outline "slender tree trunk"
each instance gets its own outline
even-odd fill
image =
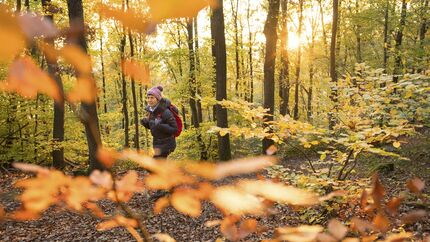
[[[280,114],[283,115],[290,114],[289,105],[289,93],[290,89],[289,72],[289,65],[288,42],[288,0],[281,0],[282,17],[281,22],[281,38],[280,36],[281,42],[281,61],[279,81],[280,110]]]
[[[217,8],[212,9],[212,14],[210,19],[211,27],[211,35],[213,43],[212,55],[215,60],[214,64],[216,76],[215,78],[216,82],[216,100],[221,101],[227,98],[227,77],[226,54],[225,31],[223,7],[223,0],[216,0]],[[222,136],[218,133],[218,153],[219,159],[224,161],[231,159],[230,143],[229,134]],[[216,116],[217,126],[223,128],[228,128],[227,110],[219,104],[216,104]]]
[[[14,10],[18,13],[21,12],[22,4],[21,0],[16,0],[16,10]]]
[[[336,58],[336,45],[337,41],[336,39],[337,35],[338,15],[338,6],[339,8],[338,0],[333,0],[333,11],[332,28],[332,32],[330,50],[330,74],[332,85],[330,95],[330,99],[333,103],[333,109],[328,113],[329,123],[329,129],[332,130],[336,123],[335,113],[337,109],[338,103],[338,95],[337,88],[338,84],[337,81]]]
[[[400,21],[398,30],[396,34],[395,51],[395,63],[393,77],[393,82],[397,83],[398,81],[399,75],[403,74],[402,73],[401,60],[402,62],[401,50],[403,39],[403,32],[405,25],[406,21],[407,1],[408,0],[402,0],[402,4]]]
[[[127,87],[126,78],[123,72],[121,70],[122,95],[122,106],[123,118],[124,124],[123,122],[124,132],[124,147],[130,147],[129,140],[129,119],[128,108],[127,91]],[[125,55],[126,36],[124,32],[120,42],[120,47],[121,59],[124,59]]]
[[[193,45],[193,26],[192,19],[189,19],[187,24],[188,42],[190,69],[189,85],[190,97],[189,102],[192,114],[192,121],[193,125],[197,132],[197,141],[199,145],[200,151],[200,160],[207,160],[207,153],[206,146],[202,138],[200,131],[200,127],[198,117],[196,102],[196,88],[195,90],[196,83],[196,79],[195,72],[196,74],[195,63],[195,57]]]
[[[249,92],[250,96],[249,101],[250,102],[252,103],[254,99],[254,95],[253,94],[254,90],[253,69],[253,50],[252,46],[253,46],[252,38],[252,34],[250,22],[250,0],[248,0],[247,16],[248,32],[248,37],[249,47],[248,51],[249,61],[249,85]]]
[[[361,40],[361,31],[362,31],[360,23],[355,26],[356,32],[356,58],[358,63],[362,63],[363,62],[362,57],[362,50],[361,45],[362,47]],[[359,10],[359,0],[356,0],[356,13],[358,16]]]
[[[312,110],[313,92],[314,84],[315,64],[315,60],[314,51],[315,47],[316,29],[315,25],[313,24],[312,28],[312,32],[311,41],[309,52],[309,63],[310,61],[309,68],[309,88],[307,94],[308,99],[307,102],[307,119],[309,123],[312,123]]]
[[[264,34],[266,38],[266,45],[264,67],[264,108],[269,109],[266,116],[263,118],[267,121],[273,121],[274,107],[274,91],[275,85],[274,85],[276,53],[277,33],[278,19],[280,4],[280,0],[269,0],[269,8],[264,28]],[[273,144],[273,140],[268,138],[264,138],[262,145],[263,150],[262,151],[264,155],[267,149]]]
[[[100,37],[100,55],[101,65],[102,79],[102,83],[103,101],[103,107],[104,113],[107,113],[107,107],[106,88],[106,84],[105,67],[104,60],[103,41],[103,30],[101,26],[101,16],[99,19],[99,27],[101,32]]]
[[[423,4],[423,9],[422,13],[423,13],[420,27],[419,34],[419,38],[420,56],[419,54],[421,64],[419,66],[418,71],[419,73],[423,71],[425,64],[424,59],[426,55],[424,47],[425,41],[425,37],[427,32],[429,28],[428,18],[427,16],[429,9],[429,0],[425,0],[425,2]]]
[[[240,77],[240,73],[239,46],[238,27],[238,7],[239,7],[238,3],[239,1],[234,2],[234,0],[231,0],[231,6],[233,18],[234,32],[234,36],[235,46],[234,44],[235,50],[235,67],[236,71],[235,88],[235,95],[239,97],[240,96],[239,83]]]
[[[326,57],[328,57],[328,50],[327,35],[325,27],[324,18],[324,10],[322,4],[322,0],[318,0],[319,5],[320,9],[320,14],[322,30],[322,36],[324,48],[324,52]]]
[[[300,82],[301,62],[301,44],[300,44],[297,49],[297,60],[295,74],[296,79],[295,81],[295,85],[294,106],[294,112],[293,116],[294,120],[298,120],[299,118],[299,94]],[[303,0],[299,0],[299,17],[298,36],[299,41],[301,38],[302,33],[303,17]]]
[[[97,111],[95,102],[91,103],[85,103],[85,102],[81,104],[82,111],[86,113],[84,123],[86,136],[88,145],[89,155],[89,171],[92,171],[96,169],[104,169],[104,166],[98,160],[96,156],[97,149],[102,146]],[[79,29],[84,29],[84,16],[83,11],[82,0],[67,0],[68,7],[69,23],[71,25],[75,24],[78,25]],[[87,45],[85,37],[83,34],[80,34],[77,39],[77,44],[87,53]],[[78,73],[79,77],[83,76],[82,73]],[[90,78],[94,80],[91,76]],[[95,85],[95,82],[92,84]]]
[[[384,43],[383,62],[383,68],[385,73],[387,72],[388,54],[389,43],[388,42],[388,36],[389,18],[389,6],[390,0],[386,0],[385,12],[384,17]]]
[[[53,132],[53,141],[57,143],[59,147],[55,146],[52,152],[53,166],[57,169],[61,169],[65,166],[64,155],[64,148],[62,147],[62,143],[64,140],[64,99],[58,101],[54,101],[54,109]],[[62,98],[64,95],[62,80],[58,72],[58,66],[57,61],[46,58],[48,66],[48,72],[52,78],[56,83],[57,87],[60,92]],[[49,0],[42,0],[42,8],[44,9],[45,17],[46,18],[53,22],[53,16],[50,12],[48,8],[52,2]],[[50,39],[46,42],[51,45],[54,45],[54,39]]]
[[[29,0],[25,0],[24,4],[26,8],[26,11],[29,12],[30,10],[30,4]]]
[[[194,26],[194,43],[195,49],[194,54],[195,52],[196,70],[199,74],[201,70],[200,65],[199,47],[198,30],[198,22],[196,17],[193,18]],[[201,101],[200,97],[202,96],[201,78],[200,77],[196,79],[196,91],[200,98],[196,98],[196,102],[197,112],[198,122],[201,123],[203,122],[203,114]]]
[[[135,81],[132,77],[131,81],[132,95],[133,103],[134,123],[135,128],[134,141],[134,147],[138,150],[140,149],[139,142],[139,124],[138,107],[136,91],[136,86]],[[129,30],[128,34],[130,45],[130,56],[133,60],[134,54],[134,48],[133,37],[130,30]]]

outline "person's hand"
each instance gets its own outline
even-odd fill
[[[158,126],[161,122],[162,121],[161,118],[156,118],[154,121],[155,126]]]

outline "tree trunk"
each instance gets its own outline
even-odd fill
[[[197,132],[197,141],[199,145],[200,153],[200,160],[207,160],[207,153],[206,146],[202,138],[200,131],[200,123],[198,117],[197,107],[196,102],[196,79],[195,72],[196,74],[195,63],[195,56],[193,46],[193,24],[192,19],[189,19],[187,25],[188,40],[189,60],[190,65],[189,84],[190,97],[189,101],[190,107],[192,114],[192,123]]]
[[[419,55],[421,63],[419,66],[418,71],[419,73],[423,71],[425,66],[426,66],[425,62],[423,62],[426,55],[424,47],[425,39],[426,34],[429,28],[428,17],[427,18],[429,3],[430,2],[429,0],[425,0],[424,4],[423,5],[422,18],[419,33],[419,39],[420,55]]]
[[[89,170],[90,172],[96,169],[104,169],[104,166],[98,160],[96,156],[97,149],[102,146],[97,111],[95,102],[91,103],[87,103],[83,102],[81,106],[83,112],[86,113],[84,123],[86,136],[88,145],[89,155]],[[67,0],[69,20],[69,24],[71,25],[75,24],[78,25],[79,29],[84,29],[84,16],[83,11],[82,0]],[[76,41],[79,46],[87,53],[87,45],[85,37],[82,32],[77,38]],[[78,73],[77,76],[83,76],[82,73]],[[93,80],[92,75],[90,78]],[[94,81],[93,85],[96,85]]]
[[[389,44],[388,41],[388,37],[389,11],[389,0],[386,0],[385,12],[384,17],[384,43],[383,62],[383,67],[385,74],[387,71],[388,53]]]
[[[328,49],[327,38],[327,34],[325,29],[324,18],[324,12],[322,4],[322,0],[318,0],[319,5],[320,9],[320,14],[322,30],[322,36],[324,48],[325,57],[328,57]]]
[[[254,98],[253,91],[254,93],[253,69],[253,52],[252,45],[253,47],[252,39],[252,35],[250,21],[250,0],[248,0],[247,16],[248,32],[249,30],[248,36],[249,40],[249,47],[248,51],[249,61],[249,69],[250,67],[249,74],[250,78],[249,79],[249,93],[250,95],[249,102],[253,103]]]
[[[226,53],[225,34],[225,30],[223,8],[223,0],[217,0],[217,8],[212,9],[212,14],[210,19],[211,27],[211,35],[213,43],[212,55],[215,60],[214,64],[215,68],[216,92],[216,100],[221,101],[227,98],[227,82]],[[222,136],[218,133],[218,153],[219,159],[224,161],[231,159],[230,143],[229,134]],[[223,128],[228,128],[227,110],[220,105],[216,103],[216,116],[217,126]]]
[[[297,49],[297,59],[295,75],[296,78],[295,83],[294,107],[294,111],[293,116],[294,120],[298,120],[299,118],[299,94],[300,82],[301,62],[301,45],[300,43]],[[303,0],[299,0],[299,17],[298,36],[299,41],[301,39],[303,20]]]
[[[127,96],[127,87],[126,78],[122,70],[121,72],[122,93],[122,101],[121,99],[122,105],[123,118],[124,138],[124,147],[130,147],[129,140],[129,120]],[[120,42],[120,47],[121,59],[125,59],[125,54],[126,36],[124,32]]]
[[[362,63],[363,62],[362,57],[361,38],[361,26],[362,25],[358,24],[355,26],[356,32],[356,58],[358,63]],[[356,0],[356,13],[358,16],[359,10],[359,0]]]
[[[276,54],[277,32],[279,10],[280,4],[280,0],[269,0],[269,8],[266,21],[264,28],[264,34],[266,38],[266,45],[264,67],[264,108],[269,109],[266,116],[263,118],[267,121],[273,121],[274,107],[274,90],[275,86],[274,84],[275,68]],[[267,149],[273,144],[273,140],[268,138],[264,138],[262,143],[263,149],[262,151],[264,155]]]
[[[106,88],[106,82],[105,69],[104,60],[103,41],[103,30],[101,26],[101,16],[99,19],[99,27],[101,32],[100,41],[100,57],[101,63],[102,79],[102,83],[103,101],[103,107],[104,113],[107,113],[107,107]]]
[[[290,89],[289,74],[289,66],[288,43],[288,0],[281,0],[282,17],[281,24],[281,38],[280,36],[281,42],[281,62],[279,80],[279,86],[280,108],[280,114],[283,115],[290,114],[289,105],[289,93]]]
[[[238,6],[239,1],[234,2],[234,0],[231,0],[231,6],[233,18],[234,32],[234,36],[235,46],[234,44],[235,50],[235,67],[236,71],[235,88],[235,96],[240,96],[239,84],[240,76],[240,68],[239,51],[239,47],[238,28],[238,10],[239,4]]]
[[[196,70],[199,74],[201,70],[200,65],[199,49],[198,32],[198,24],[197,17],[193,17],[194,29],[194,40],[195,52],[194,50],[196,65]],[[202,108],[201,101],[200,97],[202,96],[201,85],[201,79],[200,77],[196,79],[196,91],[200,98],[196,98],[196,102],[197,112],[198,122],[201,123],[203,122],[203,113]]]
[[[339,8],[338,0],[333,0],[333,11],[332,28],[332,32],[330,50],[330,74],[332,85],[330,95],[330,99],[333,103],[333,109],[329,111],[328,115],[329,121],[329,129],[332,130],[336,123],[335,113],[337,109],[338,103],[338,95],[337,88],[338,84],[337,81],[336,58],[337,29],[338,21],[338,6]]]
[[[64,140],[64,99],[58,101],[54,101],[54,108],[53,131],[53,141],[59,145],[60,147],[55,146],[52,152],[53,166],[57,169],[61,169],[65,166],[64,157],[64,148],[62,147],[62,143]],[[63,86],[61,77],[58,72],[58,67],[57,60],[52,60],[49,58],[45,58],[48,65],[48,73],[56,83],[58,89],[62,98],[64,95]],[[44,9],[45,17],[46,18],[53,22],[53,15],[49,12],[48,8],[52,2],[49,0],[42,0],[42,8]],[[47,39],[47,44],[54,45],[54,39]]]
[[[403,74],[402,73],[401,62],[402,59],[401,54],[401,48],[403,40],[403,32],[405,25],[406,21],[407,1],[408,0],[402,0],[402,4],[400,21],[398,30],[396,34],[395,51],[395,63],[393,75],[393,82],[396,83],[398,82],[399,75]]]
[[[135,81],[132,77],[131,80],[132,95],[133,103],[134,123],[135,128],[134,141],[134,147],[138,150],[140,149],[139,142],[139,124],[138,107],[136,91]],[[134,48],[133,37],[130,30],[129,30],[128,34],[130,45],[130,56],[132,60],[134,56]]]
[[[16,3],[16,10],[14,10],[18,13],[21,12],[22,4],[21,0],[17,0]]]

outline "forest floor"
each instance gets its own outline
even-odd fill
[[[95,226],[102,221],[89,215],[74,212],[55,206],[47,210],[39,220],[20,222],[14,221],[0,221],[0,241],[135,241],[125,229],[118,228],[102,232],[96,231]],[[411,161],[401,161],[391,158],[379,158],[368,156],[362,157],[358,168],[352,179],[370,177],[373,171],[379,170],[380,178],[386,189],[388,197],[393,197],[406,190],[405,185],[407,181],[414,177],[419,177],[427,184],[423,194],[429,194],[430,176],[430,139],[428,135],[415,138],[402,147],[402,155],[408,157]],[[205,227],[205,221],[220,219],[222,215],[215,207],[208,203],[204,203],[202,215],[198,218],[191,218],[178,212],[169,206],[161,215],[156,215],[152,212],[154,201],[147,193],[137,193],[131,200],[128,205],[139,213],[144,215],[148,218],[145,222],[150,234],[161,233],[167,233],[178,241],[214,241],[218,238],[223,238],[218,226],[212,227]],[[266,227],[268,231],[253,235],[246,241],[254,241],[271,238],[275,228],[283,226],[293,226],[308,223],[298,211],[294,211],[287,206],[275,205],[276,213],[266,217],[258,218],[259,223]],[[15,199],[19,192],[13,185],[17,180],[28,177],[30,175],[13,170],[0,174],[0,202],[8,213],[19,207],[20,203]],[[416,237],[421,238],[430,235],[430,222],[428,218],[404,227],[406,231],[412,231]],[[404,214],[415,209],[425,209],[429,215],[430,210],[429,201],[420,202],[415,198],[410,198],[399,209],[400,215]],[[297,170],[308,162],[303,159],[290,159],[282,162],[281,165]],[[115,205],[108,201],[100,201],[100,205],[107,214],[115,212]],[[331,217],[323,215],[323,220],[318,222],[324,226]],[[222,183],[242,178],[241,177],[223,179]],[[322,208],[316,208],[316,212],[323,213]],[[146,172],[142,171],[138,173],[142,176]],[[253,177],[255,175],[248,175],[247,178]]]

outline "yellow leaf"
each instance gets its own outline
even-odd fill
[[[395,148],[399,148],[401,145],[401,143],[397,141],[393,143],[393,145]]]
[[[313,193],[300,189],[294,187],[288,186],[278,183],[274,183],[269,181],[251,180],[245,180],[238,183],[238,186],[242,188],[245,191],[251,194],[262,196],[267,199],[278,202],[283,203],[295,205],[299,205],[303,206],[312,205],[319,203],[319,198]]]
[[[151,18],[156,21],[160,21],[166,19],[178,18],[189,17],[193,17],[197,16],[198,12],[207,6],[211,6],[212,8],[216,7],[216,1],[212,0],[162,0],[164,1],[156,0],[148,0],[148,4],[150,8]]]
[[[160,198],[155,202],[154,207],[154,211],[156,214],[160,214],[164,208],[166,208],[170,203],[168,198],[167,197],[164,197]]]
[[[130,219],[125,217],[121,215],[116,215],[115,217],[111,219],[100,223],[96,226],[97,230],[98,230],[102,231],[107,230],[121,226],[126,227],[130,227],[135,228],[138,226],[138,222],[134,219]]]
[[[37,95],[37,93],[43,93],[53,98],[54,100],[61,101],[61,96],[57,86],[56,82],[50,78],[50,76],[39,68],[30,57],[26,56],[17,59],[10,65],[7,81],[6,83],[0,83],[0,90],[8,91],[12,92],[16,92],[22,96],[28,98],[35,98]]]
[[[90,104],[95,102],[97,94],[97,90],[94,79],[85,77],[84,78],[80,78],[78,79],[76,84],[70,92],[68,93],[68,97],[69,101],[74,102],[82,102]]]
[[[220,179],[225,177],[234,175],[245,174],[255,172],[264,168],[276,164],[276,158],[271,156],[262,156],[258,157],[240,159],[217,165],[215,172],[215,178]]]
[[[16,18],[10,14],[11,10],[6,7],[3,3],[0,7],[0,63],[6,63],[10,61],[20,52],[25,48],[25,39],[23,34],[20,28]]]
[[[320,232],[322,232],[323,228],[321,226],[317,225],[310,226],[308,225],[301,225],[303,226],[295,227],[287,227],[277,228],[276,230],[277,238],[283,240],[294,242],[303,242],[314,241],[317,237]]]
[[[69,63],[82,75],[90,75],[92,71],[91,62],[90,57],[79,47],[75,45],[67,45],[60,50],[59,54]]]
[[[134,80],[142,84],[150,84],[150,76],[149,67],[147,64],[141,63],[136,62],[131,60],[124,60],[122,63],[122,69],[125,75],[130,77]]]
[[[150,33],[154,31],[156,26],[153,22],[152,24],[147,17],[136,12],[131,9],[129,9],[126,11],[121,10],[109,7],[109,6],[99,3],[96,7],[101,16],[113,19],[118,21],[122,23],[125,27],[141,33]]]
[[[342,224],[342,223],[335,219],[331,219],[328,225],[328,230],[336,239],[341,240],[345,237],[348,231],[347,227]]]
[[[247,193],[232,186],[223,186],[215,189],[211,197],[211,201],[220,209],[226,214],[234,214],[238,215],[247,214],[262,214],[264,207],[260,199],[253,195]]]
[[[155,238],[161,242],[174,242],[177,241],[170,236],[170,235],[163,233],[158,233],[154,235]]]
[[[182,213],[193,217],[198,217],[201,213],[201,204],[199,199],[189,190],[174,190],[176,191],[172,194],[171,201],[172,206],[177,210]]]

